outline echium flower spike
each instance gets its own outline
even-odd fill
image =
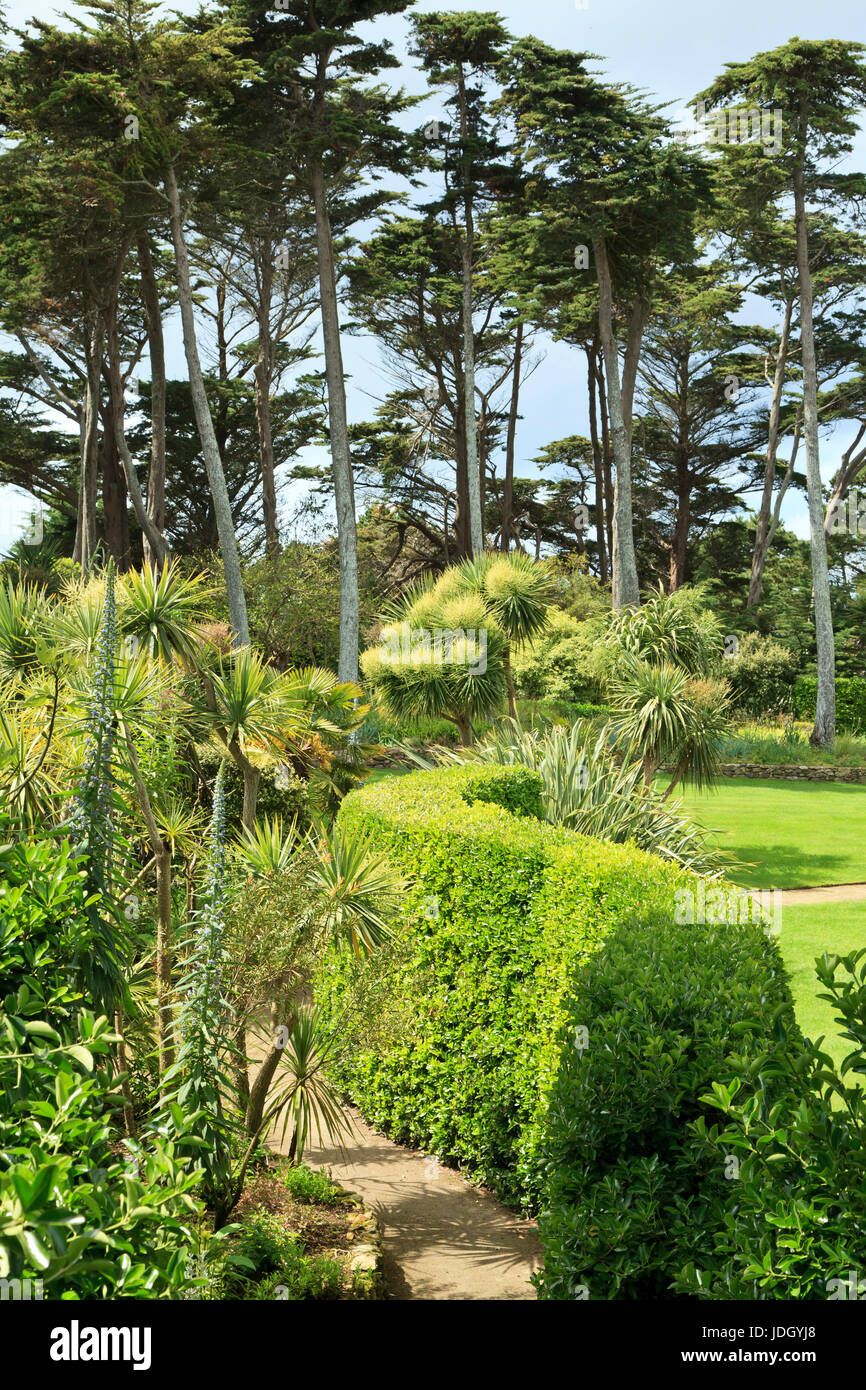
[[[81,776],[72,814],[73,843],[87,856],[91,886],[104,890],[109,866],[111,837],[112,760],[115,731],[114,692],[117,633],[114,563],[110,560],[107,572],[105,594],[96,651],[96,657]]]

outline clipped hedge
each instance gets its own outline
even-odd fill
[[[700,1098],[737,1066],[725,1061],[731,1052],[753,1058],[779,1036],[790,1046],[802,1045],[785,972],[774,942],[754,925],[663,925],[646,918],[615,930],[573,983],[565,1032],[573,1045],[563,1048],[545,1127],[546,1208],[540,1223],[546,1263],[537,1281],[542,1299],[667,1299],[683,1267],[712,1252],[726,1214],[739,1200],[736,1163],[725,1146],[709,1144],[691,1126],[718,1120],[717,1110]],[[773,1099],[773,1081],[759,1077],[768,1103]]]
[[[861,733],[866,731],[866,677],[836,677],[836,704],[837,726]],[[795,719],[812,720],[815,714],[817,693],[817,676],[798,676],[793,687],[793,711]]]
[[[362,1033],[350,1041],[339,1079],[368,1118],[395,1139],[422,1147],[525,1209],[535,1209],[541,1196],[540,1152],[548,1095],[559,1066],[573,977],[611,933],[645,922],[663,934],[673,919],[673,890],[693,882],[684,870],[639,850],[586,838],[536,819],[540,782],[529,769],[471,766],[385,779],[344,798],[339,820],[346,831],[367,834],[410,880],[406,906],[406,954],[389,988],[408,1021],[401,1035],[374,1049]],[[356,967],[349,961],[337,966],[319,992],[338,1011],[346,1001]]]

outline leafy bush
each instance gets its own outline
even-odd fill
[[[732,1045],[754,1058],[781,1029],[790,1047],[799,1041],[787,980],[775,945],[755,923],[680,926],[662,913],[644,910],[637,919],[620,923],[572,985],[562,1037],[561,1059],[545,1127],[546,1209],[540,1224],[546,1263],[537,1281],[541,1297],[549,1299],[665,1299],[687,1256],[711,1247],[721,1213],[737,1187],[728,1180],[725,1148],[706,1144],[692,1125],[711,1114],[705,1090],[720,1073]],[[763,1080],[768,1095],[775,1093],[772,1080]]]
[[[855,731],[866,731],[866,677],[836,677],[836,706],[838,726]],[[794,684],[793,691],[793,711],[795,718],[812,720],[815,714],[817,690],[817,676],[798,676]]]
[[[739,643],[737,655],[724,662],[724,673],[730,685],[733,705],[745,713],[757,718],[788,712],[792,705],[792,692],[798,669],[798,657],[792,652],[773,638],[750,632]]]
[[[340,823],[348,834],[367,833],[412,882],[406,898],[405,953],[391,980],[390,1000],[402,1014],[399,1032],[370,1044],[369,1034],[346,1017],[339,1077],[371,1121],[397,1139],[419,1145],[528,1209],[536,1206],[540,1192],[538,1152],[547,1092],[559,1065],[560,1027],[574,972],[610,932],[632,919],[671,920],[674,887],[693,881],[682,869],[628,846],[609,845],[539,821],[526,811],[541,791],[538,775],[524,768],[489,768],[481,785],[478,766],[449,768],[387,780],[349,795],[341,808]],[[356,964],[338,959],[318,988],[320,999],[337,1014],[343,1009]],[[525,813],[515,817],[504,805],[516,805]]]
[[[106,1019],[88,1011],[77,978],[79,957],[88,951],[94,927],[85,910],[84,875],[64,842],[3,845],[0,854],[0,1028],[4,1042],[0,1054],[0,1277],[43,1279],[47,1297],[96,1298],[132,1297],[149,1299],[174,1295],[185,1287],[187,1254],[195,1245],[201,1206],[191,1195],[197,1179],[184,1170],[172,1141],[157,1132],[147,1143],[121,1139],[115,1044],[119,1041]]]
[[[281,1173],[281,1179],[288,1192],[298,1202],[322,1205],[331,1205],[340,1200],[340,1191],[331,1181],[325,1172],[311,1169],[304,1165],[287,1166]]]
[[[720,1123],[709,1125],[704,1113],[692,1125],[695,1143],[704,1145],[705,1161],[718,1167],[724,1154],[733,1179],[716,1195],[712,1239],[682,1247],[689,1256],[673,1285],[678,1293],[709,1299],[862,1300],[866,1287],[866,1198],[863,1155],[866,1150],[866,1099],[861,1078],[866,1074],[866,950],[841,959],[827,955],[816,961],[818,977],[853,1048],[840,1066],[821,1050],[822,1038],[803,1047],[786,1011],[765,1050],[747,1059],[738,1056],[725,1081],[715,1082],[701,1102],[723,1115]]]
[[[303,1239],[290,1231],[279,1217],[259,1211],[243,1223],[238,1232],[231,1237],[229,1250],[221,1262],[215,1266],[210,1283],[211,1297],[260,1301],[277,1299],[287,1301],[314,1299],[337,1299],[344,1295],[352,1282],[338,1257],[326,1255],[306,1255]]]
[[[581,622],[559,608],[552,607],[547,610],[547,627],[514,653],[511,659],[515,688],[518,695],[538,700],[550,700],[558,702],[595,702],[603,698],[605,685],[603,672],[599,662],[599,637],[601,625],[597,618]]]

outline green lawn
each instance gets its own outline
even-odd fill
[[[747,887],[786,888],[866,881],[866,786],[743,779],[725,779],[712,791],[699,794],[688,788],[682,795],[685,814],[716,833],[718,846],[735,855],[743,867],[730,876]]]
[[[859,902],[788,906],[783,908],[779,945],[790,976],[799,1022],[804,1034],[813,1038],[825,1035],[825,1049],[840,1061],[850,1050],[850,1045],[839,1036],[833,1016],[833,1005],[818,998],[816,994],[823,992],[814,973],[814,958],[825,950],[832,954],[845,955],[866,945],[866,901]]]

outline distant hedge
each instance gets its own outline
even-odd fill
[[[663,941],[673,928],[674,890],[696,884],[691,874],[637,849],[586,838],[537,820],[539,785],[528,769],[473,766],[391,778],[346,796],[339,817],[345,830],[367,833],[411,881],[406,908],[406,948],[389,1000],[407,1021],[398,1036],[372,1047],[361,1032],[349,1045],[339,1079],[367,1117],[386,1133],[434,1153],[525,1210],[538,1209],[547,1181],[547,1106],[569,1046],[574,993],[584,968],[605,940],[648,932]],[[751,955],[720,930],[705,937],[712,974],[734,973],[736,988],[776,990],[776,957],[758,928],[748,927]],[[323,987],[335,1010],[343,1003],[359,968],[347,960]],[[712,1069],[695,1068],[687,1083],[703,1089],[713,1078]],[[636,1010],[644,982],[634,981]]]
[[[837,723],[840,728],[866,733],[866,677],[836,677],[836,701]],[[817,691],[817,676],[798,676],[793,687],[793,712],[796,719],[813,719],[815,714]]]

